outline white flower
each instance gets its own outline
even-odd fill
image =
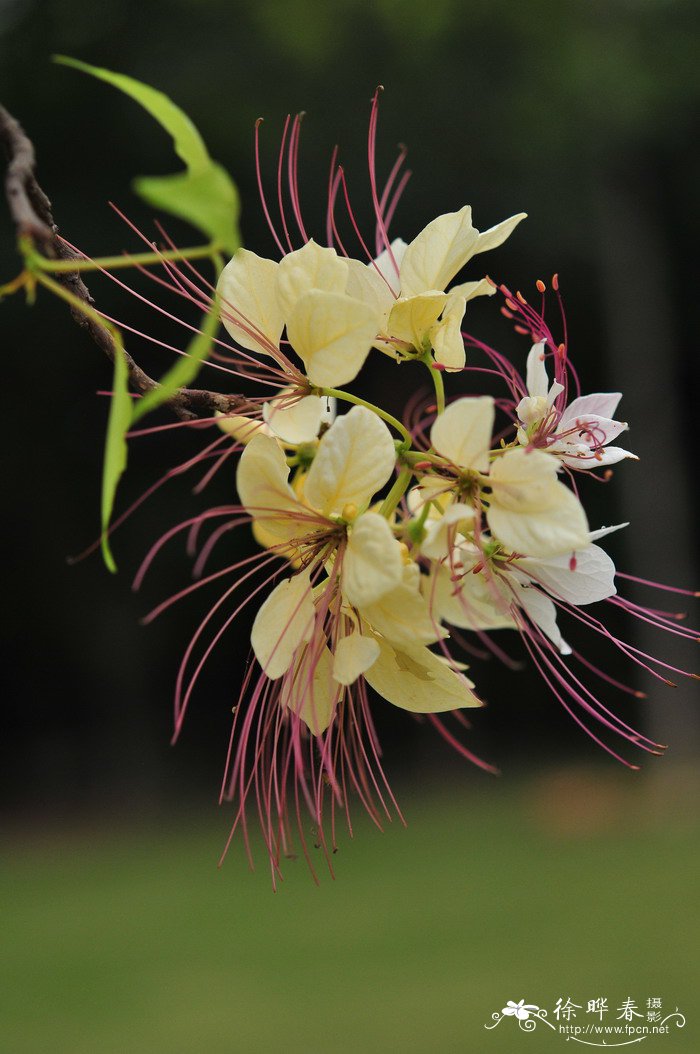
[[[428,587],[435,617],[458,627],[475,630],[492,630],[502,628],[518,628],[515,609],[522,609],[530,619],[563,654],[570,654],[570,648],[562,638],[556,621],[557,609],[555,601],[576,606],[583,606],[604,600],[616,594],[614,562],[599,546],[590,543],[573,561],[567,556],[512,559],[507,552],[491,551],[489,542],[481,538],[482,549],[464,539],[455,546],[449,558],[436,565]],[[627,525],[622,524],[590,533],[590,542]]]
[[[518,431],[518,441],[525,446],[539,446],[561,458],[563,463],[574,469],[592,469],[616,463],[625,458],[637,458],[634,454],[622,448],[608,446],[610,442],[629,427],[627,423],[614,420],[613,416],[621,398],[621,393],[599,393],[578,397],[562,410],[556,409],[555,402],[565,387],[555,380],[550,387],[545,361],[545,343],[535,343],[528,356],[526,382],[528,394],[519,403],[516,410],[521,427]]]

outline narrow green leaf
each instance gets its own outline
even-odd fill
[[[218,327],[218,312],[214,304],[211,312],[204,316],[201,328],[201,332],[197,333],[189,345],[185,356],[179,357],[175,363],[159,381],[159,387],[148,392],[133,404],[131,419],[132,423],[165,402],[181,388],[189,385],[196,376],[202,363],[209,353]]]
[[[130,96],[152,115],[171,136],[176,152],[186,166],[186,171],[163,177],[140,177],[134,181],[134,189],[146,202],[185,220],[202,231],[232,255],[241,244],[238,223],[240,205],[237,190],[228,173],[212,160],[198,131],[187,115],[163,93],[132,78],[64,56],[54,56],[55,61],[103,80]]]
[[[128,451],[125,436],[130,425],[132,414],[132,402],[128,388],[128,369],[121,340],[118,334],[114,334],[115,357],[114,361],[113,392],[108,420],[103,469],[101,508],[102,531],[101,547],[104,561],[107,567],[114,574],[117,569],[111,550],[107,533],[112,513],[117,486],[126,467]]]

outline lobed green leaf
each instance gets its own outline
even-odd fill
[[[198,131],[187,115],[163,93],[130,77],[65,56],[54,56],[55,62],[81,71],[111,84],[139,103],[171,135],[176,152],[186,166],[186,171],[164,177],[139,177],[134,182],[134,189],[146,202],[185,220],[206,234],[223,249],[233,254],[241,243],[238,224],[240,205],[236,187],[225,169],[212,160]]]

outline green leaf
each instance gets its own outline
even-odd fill
[[[132,423],[165,402],[181,388],[189,385],[196,376],[203,361],[208,355],[218,328],[218,311],[214,303],[211,312],[204,317],[200,331],[189,344],[186,355],[178,359],[159,381],[159,387],[148,392],[140,399],[133,404],[131,419]]]
[[[233,254],[240,245],[240,236],[238,228],[239,204],[236,190],[224,169],[212,161],[206,171],[193,175],[188,172],[162,177],[139,177],[134,180],[134,188],[141,198],[156,208],[161,209],[188,221],[208,235],[224,249]]]
[[[126,467],[128,454],[125,436],[132,420],[132,401],[128,388],[128,368],[120,337],[115,332],[114,337],[115,356],[114,361],[113,392],[108,420],[103,469],[101,511],[102,533],[101,546],[105,564],[111,572],[116,573],[117,568],[111,551],[107,532],[111,518],[117,486]]]
[[[236,187],[226,171],[211,159],[202,138],[192,122],[165,94],[128,76],[90,65],[65,56],[53,56],[56,62],[79,70],[111,84],[135,100],[154,117],[171,136],[176,152],[186,166],[186,171],[164,177],[142,177],[135,180],[134,189],[146,202],[185,220],[205,233],[232,255],[241,244],[238,223],[240,205]]]

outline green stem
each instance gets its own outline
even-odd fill
[[[413,475],[412,471],[408,468],[404,468],[400,473],[391,489],[384,500],[380,508],[380,514],[388,519],[394,511],[409,485]]]
[[[359,397],[337,389],[324,387],[317,390],[323,396],[332,397],[358,405],[360,405],[370,410],[398,431],[402,436],[405,442],[411,445],[411,436],[403,424],[390,414],[378,407]]]
[[[448,466],[449,462],[444,458],[439,455],[422,451],[409,450],[404,452],[400,456],[402,462],[409,466],[415,466],[415,464],[425,461],[439,468]]]
[[[32,249],[25,253],[25,260],[28,266],[51,273],[69,273],[79,271],[112,270],[116,269],[157,264],[163,261],[176,261],[182,259],[193,260],[210,258],[217,253],[218,245],[208,245],[156,252],[109,256],[88,260],[51,260]]]
[[[439,415],[444,412],[445,406],[445,396],[444,383],[442,375],[442,371],[434,368],[434,362],[430,351],[429,350],[421,360],[425,363],[431,374],[436,397],[437,413]]]

